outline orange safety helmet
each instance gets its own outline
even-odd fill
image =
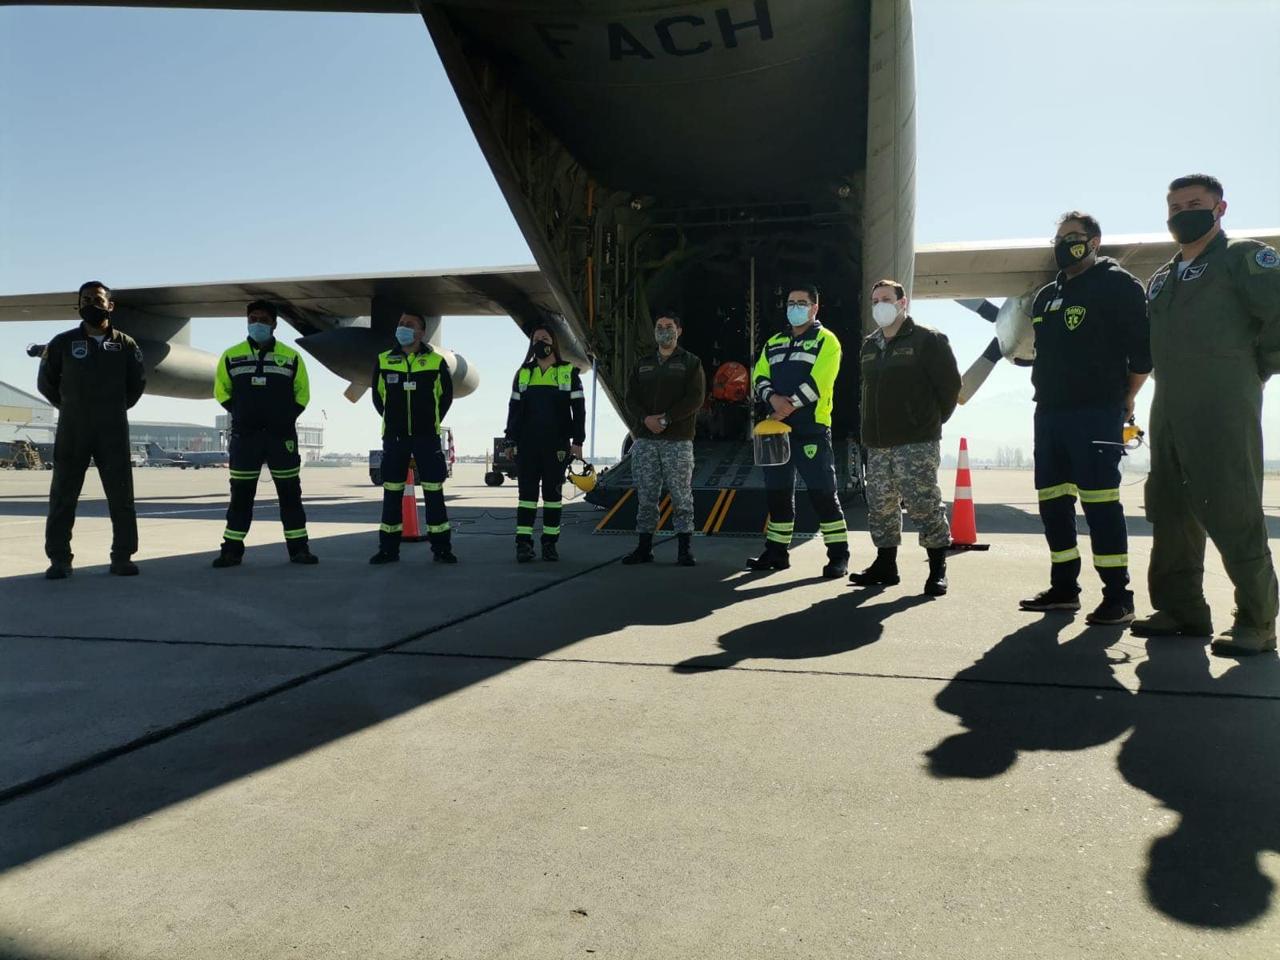
[[[719,366],[714,375],[711,394],[714,399],[729,402],[742,402],[747,398],[749,391],[749,375],[745,366],[741,363],[730,361]]]

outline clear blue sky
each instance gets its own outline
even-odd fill
[[[474,141],[421,22],[415,17],[0,7],[0,293],[65,290],[92,276],[119,286],[531,262],[531,258]],[[1280,226],[1280,4],[1270,0],[1071,2],[918,0],[915,6],[919,147],[918,242],[1049,236],[1057,213],[1074,206],[1094,212],[1109,234],[1162,231],[1164,184],[1192,169],[1214,172],[1227,186],[1228,226]],[[497,318],[445,320],[445,342],[480,366],[484,385],[449,417],[463,451],[478,452],[502,425],[510,375],[523,350],[515,324]],[[1002,364],[977,399],[947,426],[947,450],[964,433],[980,453],[999,444],[1030,446],[1030,391],[1026,372]],[[313,415],[325,412],[330,450],[363,450],[376,443],[378,420],[367,400],[354,407],[340,396],[343,384],[313,361]],[[921,302],[912,313],[949,334],[964,368],[984,347],[991,329],[951,302]],[[19,348],[52,333],[48,325],[10,324],[0,328],[0,378],[31,389],[36,369]],[[147,397],[140,416],[212,423],[214,403]],[[196,322],[193,344],[217,352],[242,334],[243,320]],[[1280,451],[1280,404],[1273,387],[1267,402],[1268,457]],[[600,450],[616,451],[623,429],[605,404],[600,418]]]

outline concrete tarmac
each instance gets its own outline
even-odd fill
[[[992,549],[952,559],[950,597],[923,598],[924,554],[907,534],[900,587],[868,591],[820,579],[821,545],[798,546],[791,571],[762,577],[740,569],[756,539],[697,538],[698,568],[676,568],[670,541],[652,566],[622,568],[632,538],[590,534],[601,513],[581,502],[567,507],[561,563],[513,563],[514,487],[484,488],[478,467],[463,464],[447,489],[459,566],[432,565],[427,545],[406,545],[400,565],[371,569],[380,496],[362,469],[307,469],[302,476],[317,567],[288,565],[268,478],[242,568],[211,570],[225,512],[226,470],[137,469],[141,577],[107,576],[109,523],[96,479],[88,481],[74,540],[78,570],[67,582],[43,581],[42,537],[49,475],[0,472],[0,956],[19,958],[551,958],[843,958],[1280,957],[1280,661],[1214,659],[1197,640],[1142,641],[1118,629],[1085,627],[1083,616],[1019,614],[1016,600],[1045,586],[1048,564],[1028,473],[974,471],[980,536]],[[1140,612],[1150,540],[1137,484],[1124,487]],[[1230,624],[1231,587],[1212,548],[1205,582],[1218,627]],[[865,516],[851,516],[855,566],[870,562]],[[1275,551],[1280,542],[1280,483],[1265,493]],[[1085,610],[1099,597],[1086,568]]]

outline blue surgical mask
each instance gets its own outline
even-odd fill
[[[271,340],[273,335],[273,329],[271,325],[265,323],[256,322],[248,324],[248,337],[259,344],[264,344]]]
[[[414,341],[415,335],[415,331],[409,327],[399,326],[395,330],[395,340],[403,347],[409,347]]]
[[[790,325],[797,327],[803,326],[809,322],[809,307],[800,305],[789,305],[787,308],[787,319]]]

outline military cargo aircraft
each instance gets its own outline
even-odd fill
[[[168,396],[209,397],[215,358],[189,347],[189,318],[236,315],[255,297],[276,300],[304,349],[351,384],[346,396],[357,399],[402,307],[427,313],[432,342],[439,343],[441,315],[510,315],[523,329],[549,322],[578,366],[595,368],[598,384],[620,411],[632,362],[652,346],[652,310],[671,309],[690,319],[683,342],[708,365],[708,377],[727,361],[748,365],[778,323],[793,278],[811,279],[821,287],[821,320],[846,342],[833,423],[845,493],[857,490],[858,374],[854,345],[869,325],[866,288],[874,278],[897,278],[915,298],[957,299],[996,325],[996,337],[965,374],[963,400],[971,397],[1001,357],[1025,365],[1031,358],[1030,297],[1055,270],[1046,242],[914,245],[916,141],[911,0],[374,0],[364,3],[335,0],[178,0],[151,6],[362,12],[410,15],[423,23],[537,266],[155,287],[115,290],[118,325],[140,341],[149,369],[149,391]],[[747,401],[709,410],[698,426],[698,521],[706,532],[760,527],[759,479],[746,440],[752,412]],[[1110,242],[1102,249],[1143,279],[1173,254],[1169,239],[1139,237]],[[74,293],[0,297],[0,320],[73,318]],[[632,484],[625,460],[592,493],[614,526],[630,522],[617,508]],[[479,373],[450,353],[458,397],[474,391]],[[1275,243],[1280,229],[1244,233]],[[778,136],[777,118],[786,117],[786,136]],[[1008,297],[999,308],[986,297]]]

